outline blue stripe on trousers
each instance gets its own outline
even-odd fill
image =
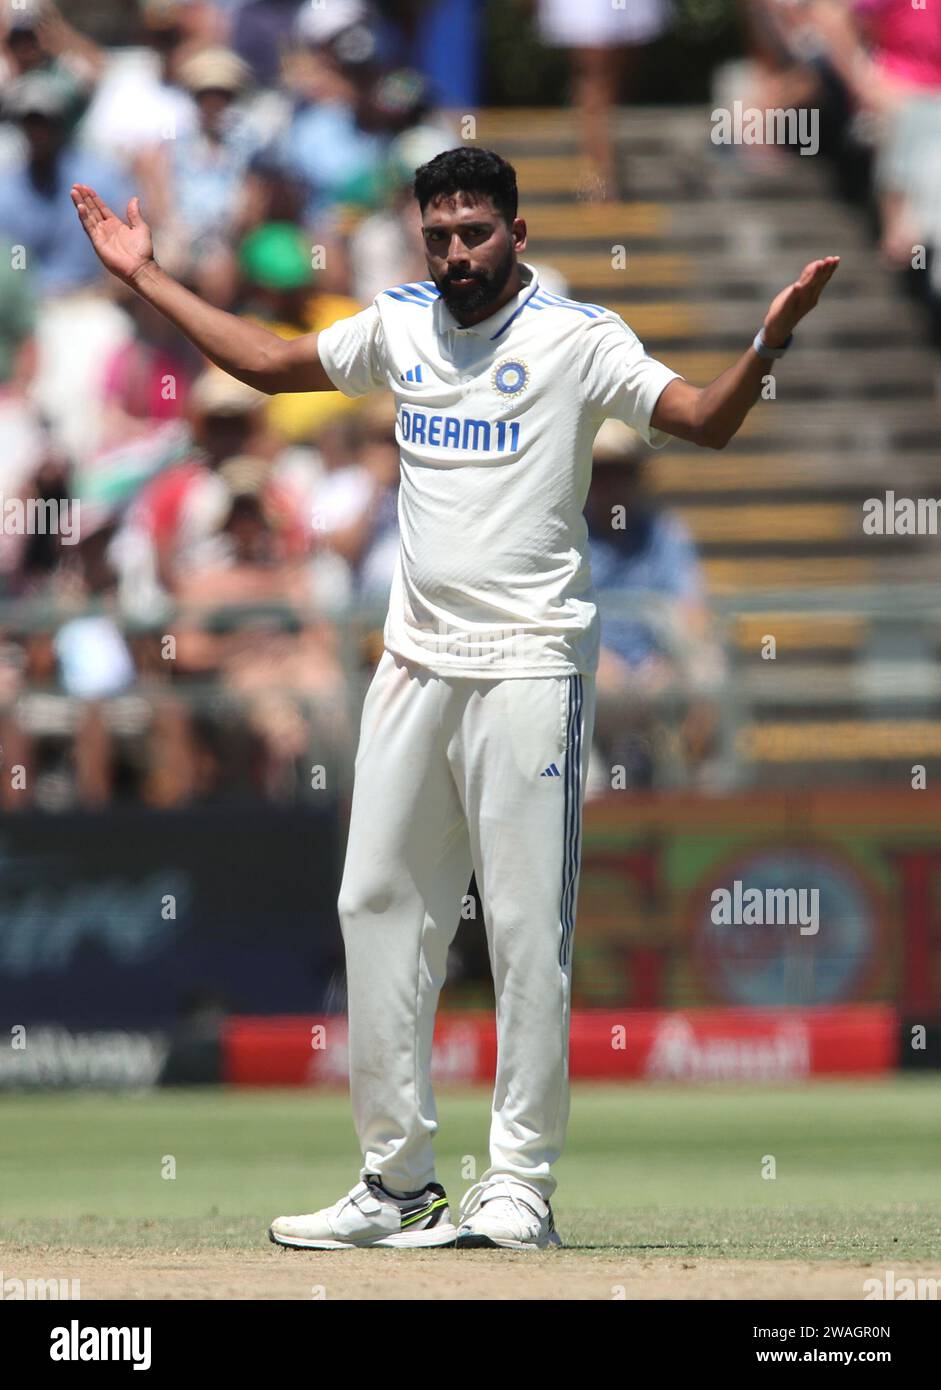
[[[562,937],[559,960],[563,968],[569,964],[574,923],[575,901],[575,888],[580,856],[580,800],[583,684],[581,675],[569,676],[564,806],[563,884],[560,915],[562,926]]]

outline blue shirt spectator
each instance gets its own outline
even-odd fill
[[[87,238],[75,236],[75,210],[69,194],[73,183],[79,181],[90,184],[107,204],[124,216],[130,192],[117,169],[70,147],[61,153],[48,184],[36,185],[28,165],[0,177],[0,232],[9,243],[26,247],[27,261],[34,272],[39,293],[44,296],[65,293],[102,278],[101,266]]]
[[[634,668],[646,660],[667,654],[654,628],[643,620],[606,616],[603,591],[656,593],[683,602],[701,602],[703,594],[701,572],[693,542],[685,523],[677,515],[645,509],[628,514],[624,529],[591,530],[589,545],[591,570],[602,617],[602,644]]]
[[[280,166],[291,176],[302,181],[310,192],[305,214],[308,219],[314,220],[342,196],[342,192],[357,176],[374,173],[381,167],[387,142],[381,135],[359,130],[354,109],[342,102],[299,107],[273,152]]]
[[[131,191],[116,167],[77,148],[68,142],[64,90],[37,72],[14,83],[3,108],[19,125],[26,142],[26,154],[0,174],[0,232],[9,247],[23,245],[40,296],[65,293],[102,278],[101,266],[86,236],[75,236],[75,211],[69,193],[74,182],[90,183],[104,201],[123,216]]]

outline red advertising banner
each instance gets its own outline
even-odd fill
[[[574,1079],[695,1083],[715,1081],[791,1082],[822,1075],[876,1075],[898,1066],[898,1021],[894,1009],[877,1005],[807,1010],[575,1011],[571,1022],[570,1076]],[[319,1017],[231,1018],[225,1023],[222,1040],[222,1080],[237,1085],[346,1086],[348,1077],[347,1022],[343,1015]],[[431,1074],[436,1084],[491,1083],[495,1073],[496,1037],[492,1014],[474,1013],[438,1016]]]

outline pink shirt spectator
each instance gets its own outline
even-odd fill
[[[854,12],[864,24],[873,47],[873,58],[889,77],[911,85],[941,91],[941,7],[931,2],[924,8],[914,8],[910,0],[853,0]]]
[[[177,358],[158,349],[133,341],[114,352],[105,371],[104,398],[106,403],[119,405],[127,414],[139,419],[159,422],[181,418],[189,384],[184,369]]]

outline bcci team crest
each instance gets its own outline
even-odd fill
[[[520,394],[528,387],[530,380],[530,371],[525,363],[517,359],[506,359],[496,364],[491,375],[491,383],[494,390],[502,396],[515,396]]]

